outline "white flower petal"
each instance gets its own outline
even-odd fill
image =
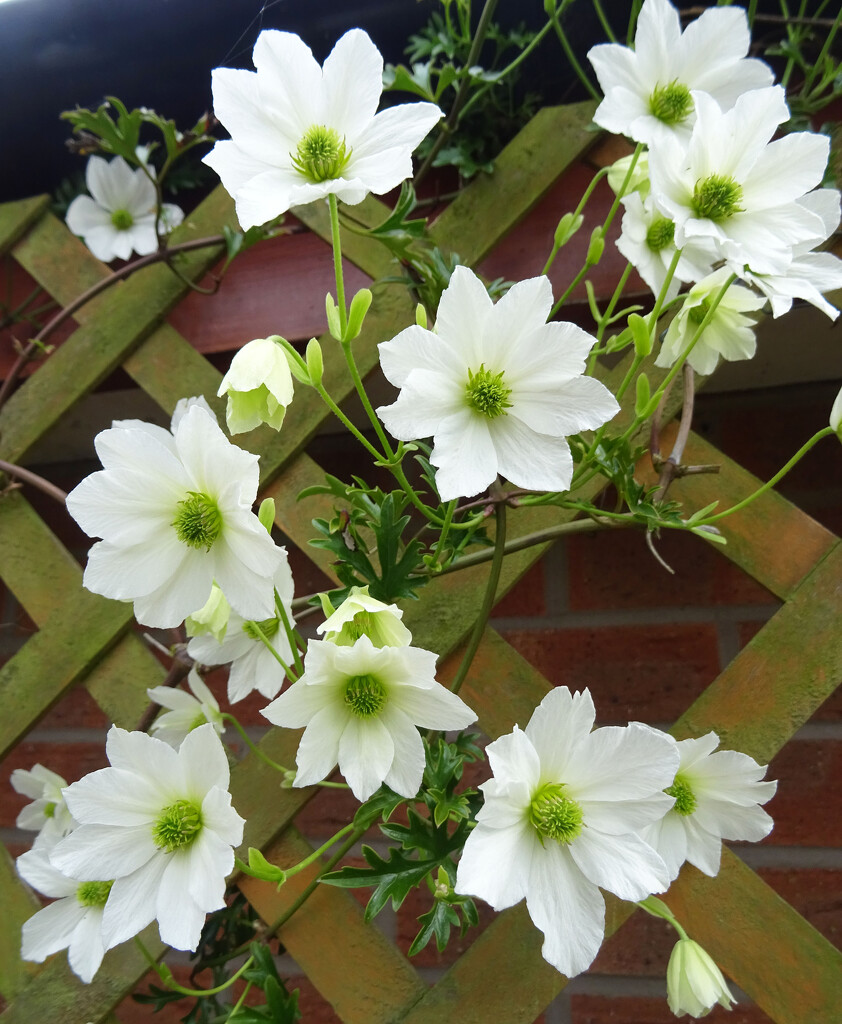
[[[416,795],[421,785],[425,764],[425,756],[423,744],[413,718],[398,707],[391,699],[378,717],[389,732],[394,744],[394,756],[384,781],[392,790],[410,799]]]
[[[350,715],[340,738],[339,751],[339,766],[355,797],[362,802],[366,800],[379,788],[390,768],[395,754],[394,742],[387,728],[378,717],[363,719]]]
[[[335,701],[331,700],[329,704],[320,708],[306,729],[300,743],[296,757],[297,768],[295,786],[300,787],[314,784],[326,778],[339,762],[340,742],[350,717],[349,713],[341,709]],[[310,688],[324,695],[324,688]]]
[[[110,949],[139,933],[156,917],[156,894],[167,865],[167,859],[163,856],[155,856],[131,874],[115,879],[103,912],[102,937],[106,949]]]
[[[133,873],[155,858],[157,848],[153,840],[151,826],[132,826],[118,827],[96,824],[82,824],[59,843],[50,854],[51,861],[59,870],[81,880],[101,881],[119,878]]]
[[[542,852],[533,828],[522,818],[518,825],[506,829],[488,827],[483,823],[478,824],[469,835],[458,864],[455,889],[459,894],[478,896],[499,912],[514,905],[526,897],[533,856],[540,856]]]
[[[569,763],[578,748],[591,731],[595,721],[595,708],[589,690],[573,693],[565,686],[553,688],[542,700],[533,713],[525,730],[525,734],[533,746],[540,760],[543,781],[565,782]],[[507,771],[505,777],[518,777],[517,771]],[[495,768],[495,776],[499,775]]]
[[[103,908],[87,907],[72,935],[68,949],[68,963],[76,975],[86,984],[90,983],[100,966],[105,952],[102,935]]]
[[[654,892],[661,892],[668,887],[670,879],[665,863],[655,851],[635,833],[620,835],[607,835],[586,826],[581,833],[572,841],[568,848],[571,856],[585,876],[593,883],[623,899],[635,901],[643,899]]]
[[[85,909],[77,900],[74,895],[57,901],[38,911],[22,925],[22,936],[21,957],[26,960],[42,962],[50,955],[68,946],[72,935],[85,913]]]

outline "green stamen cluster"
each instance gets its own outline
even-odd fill
[[[206,494],[198,492],[189,492],[189,496],[178,503],[176,516],[172,523],[179,540],[191,547],[210,549],[218,538],[223,529],[223,519],[215,500]]]
[[[657,218],[650,226],[646,235],[646,243],[649,249],[654,252],[658,252],[673,244],[674,240],[675,226],[674,222],[667,218]]]
[[[564,795],[565,785],[549,783],[540,788],[532,798],[529,809],[530,822],[540,835],[566,844],[570,843],[581,833],[583,821],[583,811],[578,803]]]
[[[134,219],[132,215],[128,210],[123,209],[119,209],[112,212],[111,219],[113,226],[119,230],[127,230],[132,227],[134,223]]]
[[[50,818],[54,817],[55,812],[57,805],[55,802],[49,802],[44,805],[43,812],[46,818]]]
[[[196,838],[202,827],[201,811],[199,807],[187,800],[179,800],[164,809],[153,827],[153,840],[158,847],[169,853],[190,845]]]
[[[689,89],[683,84],[676,80],[666,85],[657,85],[650,97],[649,103],[652,115],[667,125],[673,125],[683,122],[693,110],[693,102]]]
[[[344,701],[355,716],[362,718],[367,718],[377,715],[385,705],[387,697],[385,688],[376,678],[370,675],[363,675],[350,678],[345,687]]]
[[[466,385],[466,393],[468,404],[474,409],[489,418],[494,418],[500,415],[505,415],[505,409],[512,406],[507,400],[512,391],[503,384],[503,371],[493,374],[481,365],[479,370],[475,373],[469,371],[469,379]]]
[[[258,622],[252,621],[243,622],[242,629],[250,639],[261,642],[260,634],[270,641],[277,634],[280,626],[279,618],[275,617]]]
[[[299,143],[295,155],[291,157],[293,165],[309,182],[318,183],[339,178],[349,162],[352,153],[336,130],[322,125],[313,125],[305,134]]]
[[[113,885],[113,880],[109,881],[90,881],[81,883],[78,887],[76,893],[77,900],[82,906],[89,907],[101,907],[105,905]]]
[[[743,197],[742,186],[732,177],[727,175],[713,174],[696,182],[691,203],[694,214],[699,218],[705,218],[717,222],[724,220],[736,213],[742,212],[741,202]]]
[[[683,816],[691,815],[695,811],[697,804],[697,800],[688,781],[681,774],[677,774],[673,783],[670,787],[665,790],[666,794],[675,798],[675,803],[672,810]]]

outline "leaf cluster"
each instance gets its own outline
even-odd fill
[[[248,951],[255,961],[244,973],[243,978],[254,987],[262,990],[266,998],[266,1004],[259,1006],[242,1006],[232,1015],[223,1019],[231,1024],[294,1024],[303,1017],[298,1007],[298,990],[289,993],[278,973],[270,948],[255,941]]]
[[[388,604],[402,598],[415,598],[417,589],[427,580],[423,575],[415,575],[422,565],[423,545],[417,538],[405,539],[404,535],[411,516],[404,514],[409,499],[401,489],[386,493],[378,487],[370,487],[359,477],[353,477],[354,485],[349,486],[330,474],[326,474],[326,484],[306,488],[298,498],[319,494],[329,494],[339,499],[340,504],[331,520],[316,518],[312,523],[321,536],[310,541],[311,545],[330,551],[336,556],[335,569],[344,588],[331,592],[330,597],[335,606],[343,601],[352,587],[368,585],[371,596]]]
[[[358,810],[355,826],[368,826],[381,817],[380,830],[393,844],[385,859],[369,846],[362,847],[367,867],[345,867],[322,877],[323,882],[345,888],[374,887],[365,912],[365,920],[372,920],[389,902],[396,911],[414,888],[426,883],[433,898],[431,908],[417,918],[421,926],[409,949],[410,956],[416,954],[434,938],[439,952],[446,948],[452,928],[457,927],[461,934],[478,921],[476,906],[470,898],[457,895],[453,889],[456,877],[455,856],[461,851],[474,822],[481,801],[476,790],[456,791],[466,763],[483,757],[474,734],[461,734],[451,743],[439,738],[432,742],[425,740],[426,767],[416,806],[407,807],[407,824],[393,823],[387,819],[405,800],[384,787]]]

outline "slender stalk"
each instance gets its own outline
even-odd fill
[[[0,408],[6,402],[23,368],[41,346],[45,338],[83,306],[112,285],[144,267],[167,259],[174,254],[226,243],[222,234],[184,242],[140,258],[114,272],[97,282],[62,309],[40,330],[21,352],[0,389]]]
[[[388,459],[393,459],[394,453],[386,434],[372,406],[355,361],[350,341],[346,341],[341,344],[353,383],[367,415],[373,426],[379,440]]]
[[[275,594],[275,602],[276,610],[283,626],[293,655],[294,663],[296,672],[299,677],[303,674],[304,668],[298,647],[298,639],[294,630],[278,593],[276,589]]]
[[[0,459],[0,471],[4,472],[9,476],[30,484],[63,505],[66,503],[67,493],[34,472]]]
[[[602,98],[600,93],[585,73],[578,60],[562,27],[558,10],[551,15],[553,25],[563,50],[573,70],[588,91],[592,98],[598,100]]]
[[[349,823],[336,833],[321,846],[293,867],[285,871],[287,877],[293,876],[308,867],[322,856],[343,836],[354,830],[354,823]]]
[[[240,996],[235,1005],[233,1006],[226,1019],[226,1024],[234,1017],[242,1006],[250,990],[253,986],[252,982],[248,981],[244,987],[243,991]]]
[[[821,49],[815,61],[811,64],[809,72],[806,76],[802,88],[802,92],[806,98],[808,96],[818,68],[822,65],[828,53],[842,21],[842,13],[835,20],[833,25],[827,34]]]
[[[282,774],[286,774],[289,769],[270,758],[251,740],[238,720],[232,713],[222,713],[223,721],[228,722],[233,725],[253,754],[270,767]]]
[[[593,7],[609,41],[613,43],[618,42],[612,28],[602,8],[600,0],[592,0]]]
[[[192,989],[182,986],[176,982],[169,967],[156,961],[137,934],[134,939],[136,945],[146,961],[166,987],[183,995],[200,998],[217,994],[231,987],[251,966],[254,961],[254,957],[249,957],[239,969],[221,985],[207,989]]]
[[[330,193],[328,197],[330,216],[331,233],[335,278],[337,294],[337,303],[340,319],[340,333],[344,340],[347,328],[347,311],[345,302],[344,277],[341,252],[340,235],[337,200],[335,194]]]
[[[496,531],[493,558],[480,611],[460,665],[450,687],[454,694],[458,693],[467,675],[482,638],[495,598],[506,547],[506,503],[499,503],[496,509]]]
[[[372,445],[341,410],[328,393],[322,384],[316,384],[314,388],[328,407],[343,424],[357,439],[366,449],[375,460],[379,462],[384,462],[388,460]]]
[[[295,682],[297,678],[290,666],[282,659],[262,630],[258,622],[253,621],[252,626],[258,637],[271,653],[275,659],[281,666],[290,682]]]
[[[497,4],[497,0],[486,0],[468,56],[462,80],[450,111],[429,153],[414,177],[413,184],[416,188],[430,170],[446,139],[456,127],[462,107],[465,103],[470,85],[469,69],[478,63],[479,55],[487,33]]]
[[[807,452],[825,437],[836,434],[832,427],[828,426],[824,428],[811,437],[773,477],[750,495],[730,508],[718,513],[706,517],[695,525],[708,525],[734,513],[744,508],[773,487],[788,473]]]

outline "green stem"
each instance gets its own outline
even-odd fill
[[[806,76],[801,88],[802,94],[807,97],[811,86],[814,80],[817,70],[823,63],[838,30],[842,19],[842,15],[839,15],[827,35],[823,45],[815,61],[811,64],[809,73]]]
[[[607,176],[609,168],[605,167],[596,172],[586,189],[572,215],[574,219],[581,213],[591,196],[597,184],[602,178]],[[553,248],[542,271],[543,276],[547,274],[561,248],[554,243]]]
[[[494,602],[506,548],[506,504],[502,502],[496,506],[496,532],[493,558],[480,611],[464,655],[450,688],[457,695],[467,675],[482,638]]]
[[[341,829],[322,845],[303,860],[290,869],[285,869],[285,873],[288,878],[298,873],[308,867],[315,861],[319,859],[329,849],[345,835],[354,830],[354,823],[350,823]]]
[[[559,11],[554,11],[551,16],[553,25],[564,52],[573,70],[590,94],[593,99],[601,100],[602,96],[585,73],[580,64],[561,25]],[[562,12],[566,5],[562,4]]]
[[[479,55],[497,4],[497,0],[486,0],[468,56],[462,79],[451,109],[431,149],[414,178],[413,184],[416,188],[430,170],[445,141],[456,126],[470,86],[469,69],[478,63]]]
[[[252,620],[251,625],[260,640],[272,654],[275,659],[281,666],[290,682],[295,682],[297,677],[290,666],[284,661],[266,636],[263,632],[258,622]]]
[[[262,761],[272,768],[285,775],[290,769],[286,768],[267,756],[250,738],[245,731],[238,719],[231,713],[222,713],[223,720],[232,724],[251,751]]]
[[[606,17],[601,5],[600,0],[592,0],[593,7],[609,41],[616,44],[616,37],[608,20]]]
[[[253,984],[251,981],[248,981],[245,986],[243,991],[236,1004],[233,1006],[226,1019],[226,1024],[234,1017],[242,1006]]]
[[[804,455],[822,439],[827,436],[832,436],[836,432],[829,426],[824,428],[811,437],[773,477],[750,495],[732,507],[719,513],[706,517],[693,525],[706,525],[717,521],[742,509],[772,488],[791,470]]]
[[[292,627],[280,596],[275,589],[275,604],[278,615],[284,628],[293,657],[296,672],[299,678],[303,673],[304,669],[298,646],[298,638],[295,631]]]
[[[445,518],[434,552],[434,560],[435,564],[439,563],[441,553],[443,549],[450,527],[454,510],[456,508],[457,500],[453,498],[446,507]]]
[[[207,989],[191,989],[182,986],[175,981],[171,971],[167,965],[158,963],[148,951],[139,936],[134,936],[136,945],[147,962],[155,972],[166,987],[183,995],[199,998],[215,995],[229,988],[250,968],[254,961],[254,957],[249,957],[237,971],[221,985]]]
[[[323,384],[314,384],[314,388],[328,407],[343,424],[357,439],[366,449],[375,460],[379,462],[384,462],[388,461],[367,439],[356,427],[341,410],[325,389]]]
[[[347,311],[345,303],[344,280],[341,251],[337,200],[334,194],[330,193],[328,197],[329,205],[334,268],[337,296],[337,303],[340,319],[340,332],[343,340],[347,329]]]
[[[395,455],[385,432],[372,406],[357,367],[353,354],[350,341],[342,341],[342,347],[352,380],[363,407],[376,433],[387,459],[392,459]]]
[[[300,908],[309,898],[318,886],[321,876],[331,870],[346,854],[365,833],[365,829],[355,829],[346,841],[340,848],[326,863],[316,878],[311,881],[287,909],[273,922],[267,927],[267,935],[274,935]]]

